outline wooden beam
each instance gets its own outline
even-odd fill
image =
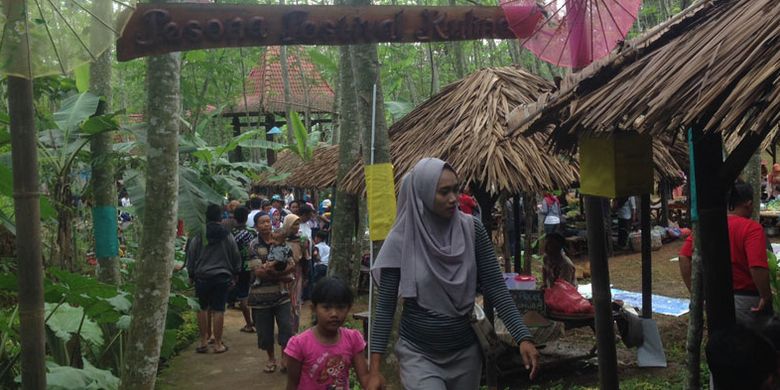
[[[342,45],[384,42],[426,42],[489,39],[515,39],[501,8],[481,6],[420,6],[258,5],[173,3],[169,4],[138,4],[117,43],[117,56],[119,61],[172,52],[213,48],[288,45]],[[531,20],[529,24],[528,34],[532,33],[536,20]],[[539,19],[543,16],[540,12],[530,13]]]

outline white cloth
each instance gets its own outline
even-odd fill
[[[559,224],[560,222],[560,218],[557,216],[550,215],[546,216],[544,220],[544,224],[550,225],[555,224]]]
[[[249,228],[254,228],[254,216],[262,210],[252,210],[248,215],[247,221],[246,222],[246,226]]]
[[[633,218],[633,214],[636,209],[636,201],[634,196],[630,196],[626,202],[618,209],[617,213],[618,219],[628,220]]]
[[[320,264],[328,266],[330,252],[330,248],[327,243],[323,242],[314,245],[318,248],[320,257]]]

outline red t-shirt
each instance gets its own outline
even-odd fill
[[[459,197],[459,206],[461,211],[467,214],[473,215],[473,210],[476,208],[477,204],[474,198],[469,195],[462,193]]]
[[[733,290],[738,291],[745,291],[758,292],[750,273],[750,267],[768,268],[766,239],[761,225],[751,219],[729,214],[728,223],[732,269]],[[680,256],[692,257],[693,249],[693,237],[691,234],[686,240],[679,253]]]

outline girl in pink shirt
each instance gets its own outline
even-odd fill
[[[353,295],[347,285],[338,278],[325,277],[316,284],[311,294],[312,310],[316,316],[316,325],[300,334],[291,338],[284,351],[287,361],[288,379],[287,390],[350,390],[349,375],[350,368],[354,367],[361,386],[366,388],[368,377],[367,360],[363,354],[366,344],[360,331],[342,327],[353,303]]]

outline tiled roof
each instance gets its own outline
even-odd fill
[[[284,113],[285,109],[281,65],[279,59],[280,48],[275,46],[267,49],[260,58],[260,63],[251,70],[247,79],[246,106],[243,93],[236,97],[233,107],[226,109],[225,114],[246,112],[253,113]],[[333,112],[335,96],[334,92],[315,67],[306,57],[304,51],[295,47],[288,47],[287,52],[288,71],[290,80],[291,97],[290,106],[292,111],[305,112],[307,107],[311,113]]]

